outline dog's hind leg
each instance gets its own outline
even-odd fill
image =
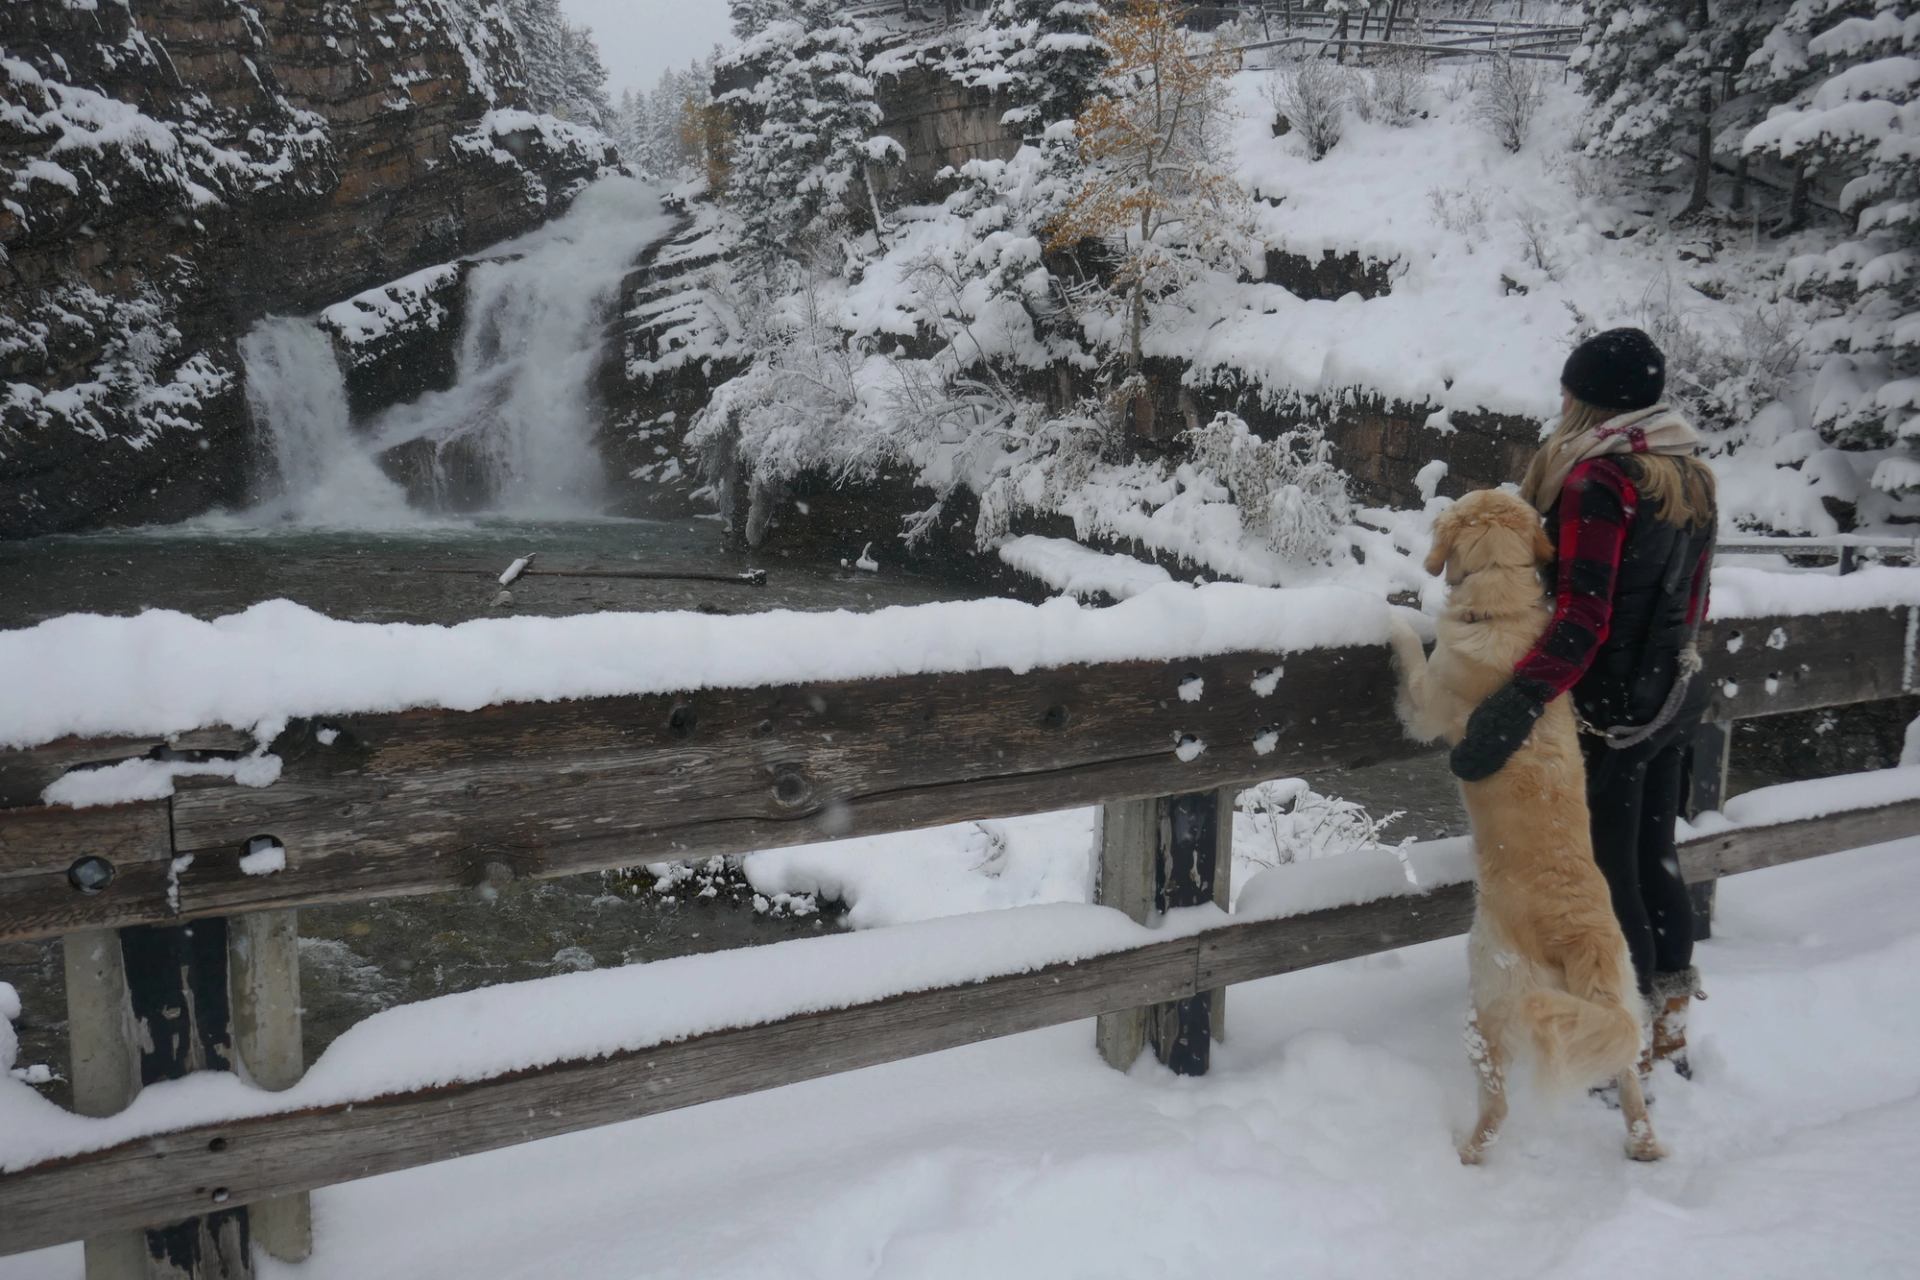
[[[1476,1007],[1469,1019],[1466,1034],[1469,1055],[1479,1081],[1479,1112],[1472,1131],[1457,1149],[1463,1164],[1476,1165],[1482,1162],[1487,1148],[1495,1141],[1508,1110],[1505,1086],[1506,1055],[1503,1043],[1505,1031],[1504,1020],[1491,1016],[1487,1010]]]
[[[1655,1136],[1636,1067],[1630,1066],[1617,1077],[1617,1087],[1621,1110],[1626,1122],[1628,1134],[1626,1150],[1631,1159],[1645,1162],[1659,1160],[1667,1154]]]

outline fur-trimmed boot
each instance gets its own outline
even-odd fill
[[[1651,1063],[1670,1062],[1682,1079],[1691,1079],[1691,1070],[1687,1052],[1687,1022],[1692,998],[1705,995],[1700,991],[1698,970],[1690,967],[1684,970],[1658,973],[1653,976],[1651,1006],[1652,1016]]]

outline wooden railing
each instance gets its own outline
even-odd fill
[[[1101,804],[1099,900],[1144,924],[1167,910],[1226,901],[1231,794],[1246,783],[1413,756],[1391,712],[1393,678],[1385,648],[1347,648],[945,675],[350,716],[292,724],[271,744],[284,772],[266,788],[184,777],[170,799],[77,810],[38,803],[44,788],[69,771],[138,756],[239,753],[250,740],[220,728],[164,739],[68,741],[0,755],[0,940],[64,937],[78,1111],[112,1115],[147,1085],[201,1068],[239,1070],[264,1089],[288,1088],[300,1077],[295,910],[306,907]],[[1194,929],[1141,930],[1122,945],[1050,963],[968,973],[939,984],[444,1084],[265,1110],[270,1113],[153,1130],[0,1172],[0,1254],[86,1238],[90,1277],[139,1276],[158,1257],[178,1275],[246,1274],[251,1238],[278,1256],[300,1258],[309,1246],[306,1190],[1096,1015],[1101,1053],[1124,1067],[1147,1045],[1179,1071],[1202,1072],[1226,985],[1459,933],[1470,919],[1472,886],[1458,882],[1424,893],[1264,920],[1206,916]],[[1716,621],[1704,635],[1716,721],[1898,696],[1914,683],[1915,610]],[[1725,832],[1688,843],[1682,857],[1693,878],[1712,878],[1920,832],[1920,802],[1907,801],[1813,821]],[[760,948],[773,973],[790,950],[843,941],[825,938]],[[285,860],[272,874],[246,874],[249,853]]]

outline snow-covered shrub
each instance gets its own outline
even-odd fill
[[[1399,810],[1375,819],[1363,805],[1314,792],[1303,779],[1282,779],[1262,783],[1241,792],[1237,798],[1235,856],[1259,866],[1268,867],[1381,848],[1383,830],[1403,815]]]
[[[1476,117],[1508,151],[1518,152],[1525,143],[1545,94],[1542,76],[1534,62],[1509,56],[1501,56],[1491,60],[1481,76],[1474,107]]]
[[[1438,187],[1430,188],[1427,195],[1429,209],[1436,224],[1467,240],[1469,253],[1485,231],[1490,215],[1485,193],[1478,187],[1469,186],[1451,190]]]
[[[1512,215],[1512,223],[1519,235],[1525,261],[1551,279],[1559,279],[1560,264],[1554,251],[1552,231],[1542,210],[1530,202],[1522,200],[1516,203]]]
[[[1316,160],[1325,156],[1340,139],[1351,80],[1346,69],[1322,58],[1309,58],[1272,74],[1267,85],[1267,95],[1276,113],[1276,122],[1283,121],[1306,143],[1310,157]]]
[[[1330,461],[1331,447],[1318,427],[1304,426],[1267,441],[1255,436],[1239,416],[1220,412],[1212,422],[1189,433],[1193,469],[1216,477],[1238,506],[1243,527],[1260,534],[1270,548],[1285,559],[1302,563],[1324,563],[1332,558],[1340,532],[1351,522],[1353,509],[1345,474]]]
[[[1661,347],[1667,359],[1669,389],[1709,428],[1745,427],[1768,404],[1787,396],[1803,370],[1806,335],[1810,327],[1806,307],[1786,295],[1753,302],[1735,309],[1732,328],[1710,329],[1705,321],[1708,309],[1700,305],[1693,289],[1677,286],[1671,272],[1662,272],[1643,293],[1637,321]]]
[[[1112,436],[1100,406],[1083,404],[1064,414],[1049,415],[1034,411],[1009,424],[996,446],[1002,454],[992,462],[992,477],[980,489],[974,542],[982,549],[993,546],[1011,534],[1014,517],[1026,512],[1049,514],[1062,509],[1087,482]]]
[[[1353,98],[1356,111],[1364,120],[1378,120],[1393,127],[1407,127],[1422,115],[1428,87],[1424,56],[1412,50],[1390,48],[1383,51],[1374,63],[1369,73],[1354,77]]]

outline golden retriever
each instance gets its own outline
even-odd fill
[[[1463,1163],[1479,1164],[1507,1116],[1506,1074],[1514,1053],[1530,1049],[1541,1080],[1573,1087],[1615,1080],[1628,1131],[1627,1153],[1636,1160],[1656,1160],[1664,1154],[1652,1130],[1636,1069],[1642,1048],[1643,1010],[1624,938],[1592,851],[1583,767],[1571,704],[1565,696],[1552,701],[1512,760],[1484,781],[1460,783],[1474,838],[1479,893],[1468,945],[1473,1012],[1467,1039],[1479,1082],[1479,1119],[1458,1150]],[[1506,681],[1546,628],[1551,612],[1538,572],[1555,551],[1532,507],[1502,491],[1479,491],[1462,499],[1437,519],[1427,571],[1445,574],[1450,590],[1431,659],[1406,623],[1396,623],[1392,644],[1399,677],[1398,714],[1412,738],[1458,743],[1473,709]]]

